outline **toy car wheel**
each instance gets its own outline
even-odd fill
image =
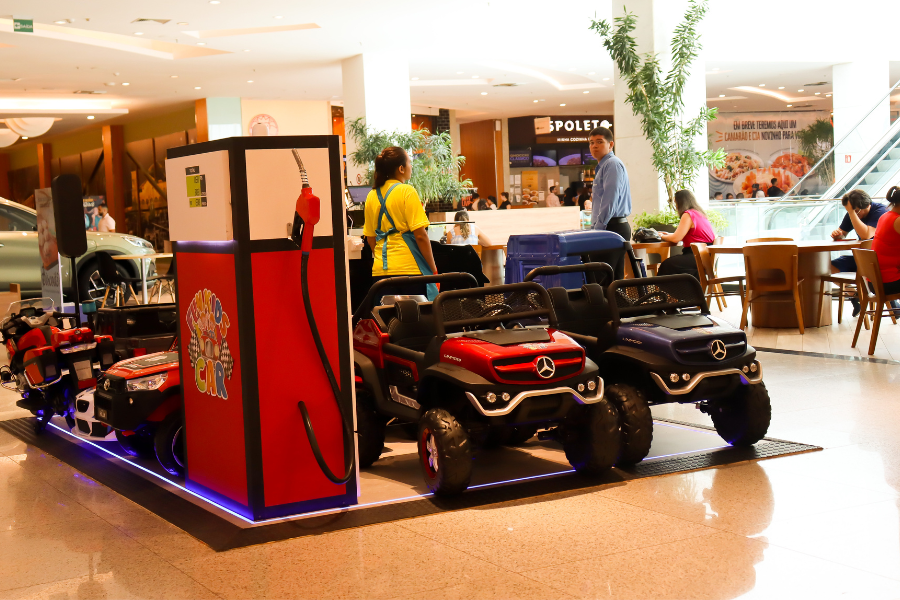
[[[616,465],[633,465],[644,459],[650,451],[653,433],[653,422],[651,412],[642,391],[628,384],[622,383],[616,383],[606,388],[604,398],[613,404],[618,413],[621,430],[621,450]]]
[[[185,472],[185,459],[182,412],[179,410],[166,417],[156,430],[153,440],[156,457],[162,467],[169,473],[182,478]]]
[[[471,443],[465,430],[453,415],[444,409],[436,408],[427,411],[420,420],[417,444],[419,457],[427,487],[435,494],[446,495],[461,493],[468,487],[472,472],[472,462]]]
[[[738,390],[733,396],[713,402],[710,407],[709,413],[717,432],[725,441],[734,446],[749,446],[761,440],[767,432],[771,419],[771,407],[770,400],[765,384],[761,382],[757,384],[739,386]]]
[[[154,428],[146,425],[130,435],[126,435],[120,430],[115,431],[116,438],[123,450],[130,456],[148,458],[155,458],[154,439]]]
[[[368,467],[378,460],[383,451],[385,438],[385,421],[377,411],[371,396],[364,388],[356,387],[356,411],[358,436],[357,440],[359,457],[359,464],[360,468]]]
[[[619,455],[621,438],[618,414],[615,408],[604,399],[592,405],[578,405],[569,411],[563,424],[563,445],[566,456],[570,463],[577,472],[590,475],[598,475],[610,469],[615,463]]]

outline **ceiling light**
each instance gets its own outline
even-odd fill
[[[282,16],[276,16],[273,18],[278,19],[282,19]]]
[[[252,83],[255,81],[251,80],[248,80],[247,83]]]
[[[178,22],[177,25],[182,26],[186,26],[190,24],[187,22]]]
[[[195,90],[199,90],[202,88],[199,86],[194,87]]]
[[[172,78],[178,78],[178,75],[171,75],[173,76],[169,76]]]
[[[412,80],[415,81],[419,80],[419,78],[417,77],[413,77]]]
[[[804,92],[804,89],[798,89],[798,92]]]
[[[248,49],[244,49],[244,52],[250,52],[250,50]]]
[[[594,72],[588,72],[588,75],[593,75],[596,73]]]
[[[455,73],[457,74],[464,74],[464,72],[460,71],[458,72]]]
[[[533,100],[534,103],[538,103],[538,100]]]
[[[472,78],[475,79],[479,78],[479,76],[477,75],[473,75]]]
[[[22,136],[21,139],[23,140],[27,140],[30,138],[27,136]]]
[[[207,44],[204,42],[198,42],[197,45],[201,46],[205,46]]]
[[[70,21],[66,20],[58,20],[53,22],[56,24],[61,25],[69,24],[67,23]]]
[[[589,91],[585,90],[584,92],[583,90],[583,94],[589,94]]]
[[[545,99],[540,99],[541,102],[545,101]]]
[[[764,84],[759,84],[759,87],[765,87],[766,84],[762,83]]]
[[[719,98],[723,98],[726,96],[723,94],[721,94],[720,93]]]
[[[563,107],[567,106],[566,105],[565,103],[562,103],[558,106]]]
[[[143,35],[143,33],[141,32],[135,32],[134,35],[139,36]]]
[[[90,120],[94,120],[95,118],[92,114],[91,116],[87,116],[87,119]]]
[[[794,105],[790,104],[787,104],[787,107],[791,107]]]
[[[124,86],[128,86],[131,84],[127,82],[124,82],[120,85]]]
[[[785,86],[781,86],[777,88],[780,90],[785,89]]]
[[[485,92],[481,92],[481,95],[486,95],[489,93]]]
[[[215,5],[220,4],[220,0],[210,0],[209,3]]]
[[[816,92],[815,95],[821,95],[821,92]]]
[[[607,81],[611,78],[606,77],[608,78],[603,78],[603,81]]]
[[[830,97],[833,95],[831,94],[825,94],[826,97]]]

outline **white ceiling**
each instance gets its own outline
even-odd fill
[[[611,0],[573,0],[552,4],[530,0],[459,0],[448,2],[345,0],[338,2],[247,0],[158,0],[151,3],[105,0],[5,0],[5,15],[27,16],[52,27],[37,35],[0,30],[0,98],[103,98],[111,107],[128,109],[129,115],[116,120],[140,119],[201,97],[220,96],[341,101],[341,60],[364,51],[387,50],[409,60],[412,104],[457,109],[462,120],[533,114],[592,114],[612,112],[612,65],[597,36],[587,29],[593,17],[610,18]],[[813,91],[831,92],[831,85],[806,89],[803,84],[831,80],[831,64],[875,55],[894,60],[890,82],[900,79],[900,43],[895,28],[900,19],[900,2],[867,1],[864,10],[848,4],[756,0],[750,8],[714,0],[701,32],[706,53],[708,97],[723,111],[785,109],[788,102],[732,89],[763,84],[792,98],[814,97]],[[196,37],[184,32],[285,26],[315,23],[320,28],[216,37]],[[828,111],[830,99],[794,101]],[[132,23],[136,18],[170,19],[169,23]],[[75,96],[75,90],[103,91],[103,95]],[[455,85],[477,77],[486,84]],[[167,52],[188,58],[159,58]],[[65,128],[81,126],[70,117]],[[65,19],[72,23],[55,27],[54,21]],[[493,87],[500,83],[517,83],[516,87]],[[163,51],[149,50],[152,41]]]

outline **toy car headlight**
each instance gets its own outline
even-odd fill
[[[503,392],[501,396],[501,397],[504,402],[508,402],[509,401],[511,397],[509,393],[507,392]]]
[[[583,383],[579,383],[577,386],[578,393],[579,392],[584,392],[585,388],[585,386]]]
[[[496,402],[497,398],[496,394],[493,392],[488,392],[485,396],[487,402],[492,404]]]
[[[755,373],[758,369],[758,365],[755,362],[750,365],[750,370]]]
[[[673,383],[677,383],[679,380],[679,375],[676,373],[671,373],[669,377],[671,382]]]
[[[128,381],[127,382],[127,388],[128,392],[153,390],[158,389],[167,379],[168,373],[165,372],[157,374]]]
[[[596,381],[592,379],[587,383],[587,387],[590,391],[594,391],[596,389],[597,385]]]

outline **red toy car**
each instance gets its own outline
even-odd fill
[[[360,467],[369,466],[382,454],[386,421],[390,418],[418,424],[417,445],[426,484],[436,494],[462,493],[470,483],[473,449],[497,431],[527,439],[538,429],[548,429],[546,436],[561,441],[568,459],[579,473],[600,474],[613,466],[619,453],[620,433],[616,410],[603,399],[603,383],[596,366],[573,339],[556,329],[556,317],[546,290],[533,282],[478,288],[471,275],[457,273],[432,276],[391,278],[376,283],[354,316],[354,358],[357,381],[356,400]],[[385,288],[433,282],[472,287],[441,292],[433,303],[407,297],[383,296]],[[387,303],[373,307],[378,298]]]
[[[95,419],[112,427],[121,446],[131,456],[156,457],[163,468],[175,476],[184,476],[182,396],[180,381],[178,352],[168,351],[137,357],[116,363],[104,375],[98,383],[94,397]]]

